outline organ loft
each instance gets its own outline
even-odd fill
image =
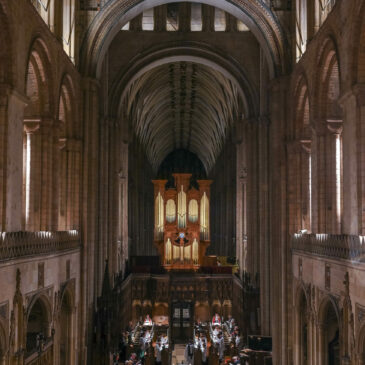
[[[210,243],[209,206],[211,180],[196,180],[197,188],[191,185],[191,180],[192,174],[173,174],[175,186],[171,188],[166,189],[167,180],[153,180],[154,187],[155,209],[155,221],[154,242],[160,255],[162,264],[167,270],[186,269],[191,269],[196,270],[203,264],[206,250]]]

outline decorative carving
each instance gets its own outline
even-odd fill
[[[38,289],[44,287],[44,270],[45,266],[44,262],[40,262],[42,263],[38,263]]]
[[[23,256],[34,255],[39,255],[57,252],[65,250],[75,249],[80,247],[80,236],[78,231],[74,230],[74,231],[41,232],[4,232],[0,237],[0,261]]]

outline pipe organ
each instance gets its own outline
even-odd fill
[[[166,189],[167,180],[153,180],[154,187],[155,215],[155,219],[154,242],[160,254],[163,265],[167,270],[176,269],[198,269],[202,263],[206,250],[210,243],[209,211],[210,187],[212,180],[197,180],[198,189],[190,186],[191,174],[173,174],[175,182],[175,187]]]

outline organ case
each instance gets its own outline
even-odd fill
[[[155,219],[154,242],[159,252],[163,266],[168,270],[175,269],[198,269],[202,264],[206,249],[210,243],[210,228],[209,224],[210,214],[209,208],[210,204],[210,190],[211,180],[197,180],[198,189],[190,186],[191,174],[173,174],[175,184],[175,188],[166,189],[167,180],[153,180],[154,187],[155,209]]]

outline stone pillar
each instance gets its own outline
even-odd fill
[[[246,270],[246,263],[247,237],[245,237],[247,233],[247,226],[246,222],[247,212],[246,192],[247,186],[247,176],[246,153],[247,147],[243,137],[244,122],[237,122],[236,159],[236,256],[239,262],[240,276],[242,279],[242,275]]]
[[[167,9],[166,5],[162,5],[160,6],[154,7],[154,27],[155,31],[166,31],[167,13]]]
[[[202,30],[206,32],[214,32],[215,28],[214,29],[215,17],[215,10],[213,6],[202,4]]]
[[[80,363],[87,363],[87,356],[91,356],[91,351],[87,354],[86,343],[92,343],[94,304],[95,299],[98,294],[96,286],[98,281],[95,268],[96,258],[97,252],[96,248],[98,227],[98,180],[99,138],[99,94],[100,84],[96,79],[86,78],[83,81],[83,116],[84,124],[83,136],[84,140],[83,147],[83,170],[81,206],[82,215],[83,239],[83,243],[81,257],[81,304],[80,333],[85,333],[86,328],[90,337],[81,336],[80,345]]]
[[[39,187],[40,181],[39,182],[40,170],[40,148],[41,140],[39,131],[40,127],[40,119],[36,120],[27,119],[29,120],[24,120],[24,125],[26,136],[26,150],[25,157],[26,155],[25,165],[26,163],[25,172],[25,229],[28,231],[36,231],[40,230],[40,191]]]
[[[183,2],[179,4],[179,31],[186,32],[190,31],[191,27],[191,4],[187,2]]]
[[[269,138],[269,122],[268,118],[260,117],[258,128],[258,178],[259,182],[258,201],[259,236],[260,258],[259,264],[260,284],[260,298],[261,320],[261,333],[264,335],[270,335],[270,266],[269,224],[269,185],[268,164],[269,154],[268,156]]]
[[[340,234],[342,230],[341,226],[342,208],[343,187],[342,180],[342,139],[341,135],[342,131],[342,120],[327,120],[328,135],[327,140],[327,159],[326,192],[326,206],[332,207],[331,212],[328,212],[328,217],[326,220],[326,233]],[[337,149],[339,145],[340,151],[339,161],[337,161]],[[327,227],[331,227],[329,231]]]
[[[54,120],[49,118],[42,118],[39,132],[41,136],[40,157],[39,163],[41,164],[40,169],[40,175],[38,176],[39,182],[39,192],[41,197],[40,212],[40,230],[44,231],[48,231],[52,230],[52,222],[53,210],[52,212],[53,199],[57,198],[53,190],[53,181],[54,177],[53,173],[54,155],[54,140],[53,136],[54,130]],[[34,194],[38,195],[37,190]]]
[[[292,303],[291,299],[292,291],[292,271],[291,252],[287,232],[286,175],[285,137],[286,117],[286,109],[288,78],[280,78],[272,81],[270,91],[271,96],[270,105],[270,124],[269,128],[270,138],[269,137],[270,144],[269,148],[270,188],[270,242],[268,255],[271,269],[269,273],[270,281],[270,297],[266,298],[266,302],[270,307],[270,314],[271,334],[273,337],[273,363],[284,365],[288,364],[288,355],[292,351],[289,347],[288,330],[288,323],[290,323],[292,314],[288,307]]]
[[[22,230],[22,196],[23,176],[22,163],[23,139],[23,121],[24,109],[27,103],[27,98],[13,89],[8,85],[2,85],[0,88],[0,231],[18,231]]]
[[[66,147],[67,159],[67,215],[66,224],[67,230],[75,230],[79,229],[79,225],[80,209],[79,205],[80,197],[80,176],[81,150],[82,144],[80,140],[76,139],[67,139],[65,149]]]
[[[364,128],[365,118],[365,84],[357,84],[340,98],[340,102],[344,113],[343,134],[343,208],[343,227],[342,229],[344,234],[365,234],[365,173],[363,168],[365,161],[365,132]]]

